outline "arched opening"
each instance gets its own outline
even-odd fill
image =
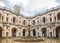
[[[1,12],[0,14],[0,20],[1,18]]]
[[[43,17],[43,23],[45,23],[45,17]]]
[[[2,36],[2,28],[0,26],[0,39]]]
[[[46,37],[46,28],[42,28],[42,36],[45,37]]]
[[[23,36],[25,36],[25,29],[23,29]]]
[[[33,24],[34,26],[36,22],[34,21],[36,20],[33,20]]]
[[[52,18],[50,18],[50,22],[52,22]]]
[[[36,36],[36,31],[37,30],[33,29],[33,36]]]
[[[13,23],[15,23],[16,18],[14,16],[13,19]]]
[[[23,22],[23,25],[27,24],[26,23],[25,19]]]
[[[8,32],[6,32],[6,37],[8,37]]]
[[[60,12],[58,12],[57,15],[57,19],[60,20]]]
[[[9,19],[8,20],[8,16],[6,19],[7,23]]]
[[[56,37],[60,37],[60,26],[59,26],[57,27],[56,28]]]
[[[12,37],[16,37],[16,30],[17,32],[16,28],[12,28]]]

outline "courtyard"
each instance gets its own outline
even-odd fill
[[[5,39],[0,39],[0,43],[60,43],[60,39],[58,38],[54,39],[56,38],[41,38],[45,40],[44,41],[38,42],[34,41],[36,42],[26,42],[14,41],[14,38],[10,39],[12,38],[7,39],[9,38]]]

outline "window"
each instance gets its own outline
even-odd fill
[[[6,29],[10,28],[8,27],[7,25]]]
[[[26,23],[25,19],[23,22],[24,26]]]
[[[22,21],[19,21],[19,25],[21,22]]]
[[[57,15],[57,19],[60,20],[60,11]]]
[[[56,22],[56,17],[54,17],[54,18]]]
[[[7,13],[7,17],[9,14],[10,13]]]
[[[35,20],[33,20],[33,25],[35,25]]]
[[[36,22],[39,24],[39,21]]]
[[[6,18],[7,23],[8,22],[8,18]]]
[[[6,37],[8,37],[8,32],[6,32]]]
[[[51,16],[53,14],[48,14]]]
[[[1,12],[0,14],[0,20],[1,18]]]
[[[45,23],[45,17],[43,17],[43,23]]]
[[[37,19],[39,19],[38,17]]]
[[[50,18],[50,22],[52,22],[52,18]]]
[[[51,30],[51,27],[50,28]]]
[[[16,18],[14,16],[13,19],[13,23],[15,23]]]
[[[2,22],[4,18],[4,17],[3,15],[2,18]]]

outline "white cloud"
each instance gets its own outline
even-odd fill
[[[27,6],[28,10],[29,9],[35,10],[39,8],[39,9],[48,8],[48,9],[52,7],[54,7],[58,5],[55,0],[32,0],[34,1],[31,0],[30,5]]]
[[[16,4],[20,5],[18,4],[22,3],[24,8],[30,10],[30,11],[38,9],[48,8],[48,9],[52,7],[54,7],[58,5],[56,1],[54,0],[8,0],[12,5]]]
[[[10,5],[13,6],[16,4],[23,7],[21,7],[21,8],[23,15],[30,16],[34,15],[36,13],[42,12],[40,10],[44,11],[45,10],[50,8],[53,7],[57,6],[59,4],[54,0],[8,0]],[[7,4],[8,4],[8,3],[7,2]],[[4,5],[4,4],[3,3],[3,5]],[[37,11],[37,9],[38,9],[38,10]],[[33,13],[33,11],[34,11],[34,12]]]
[[[25,7],[28,3],[30,1],[28,0],[7,0],[11,3],[14,4],[18,4],[22,2]]]
[[[5,6],[5,4],[4,3],[0,1],[0,6],[6,7]]]

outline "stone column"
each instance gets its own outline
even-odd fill
[[[21,38],[23,35],[23,31],[21,29]]]
[[[43,30],[39,29],[39,36],[42,37],[42,31]]]
[[[38,36],[38,30],[36,29],[35,28],[36,36]]]
[[[25,33],[25,37],[27,37],[29,33],[28,32],[27,30]]]
[[[33,38],[33,31],[31,29],[30,34]]]
[[[56,37],[56,30],[54,26],[53,29],[53,37]]]
[[[19,30],[17,30],[16,33],[16,37],[19,37]]]
[[[10,37],[12,37],[12,28],[10,26]]]
[[[51,36],[49,34],[49,27],[47,27],[47,37]]]
[[[13,37],[12,36],[11,28],[9,32],[9,37]]]
[[[3,29],[2,33],[2,37],[5,37],[5,29]]]

